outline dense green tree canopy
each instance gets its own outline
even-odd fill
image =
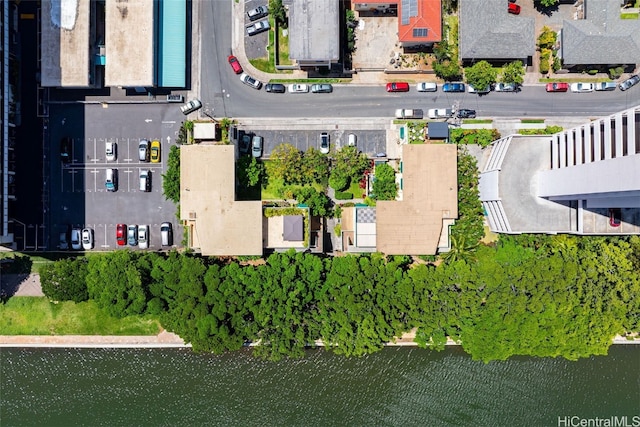
[[[473,66],[465,68],[465,78],[468,84],[478,90],[482,90],[496,82],[497,76],[497,70],[493,68],[493,66],[486,61],[483,60],[476,63]]]
[[[50,300],[57,301],[66,301],[68,300],[76,302],[86,301],[89,297],[86,284],[87,262],[86,258],[62,259],[55,263],[46,264],[40,268],[40,280],[43,292]]]

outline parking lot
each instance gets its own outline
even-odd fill
[[[59,243],[59,234],[71,228],[93,228],[95,237],[94,250],[111,250],[119,247],[138,248],[130,246],[118,246],[116,242],[116,225],[120,223],[131,225],[150,225],[149,250],[168,249],[160,244],[160,224],[165,221],[173,223],[175,245],[180,243],[181,229],[177,229],[176,206],[171,202],[164,199],[162,181],[170,146],[174,143],[182,118],[180,112],[172,105],[149,105],[144,107],[132,105],[111,105],[106,109],[99,105],[87,105],[83,108],[63,109],[65,118],[54,112],[51,117],[50,175],[49,186],[50,197],[49,204],[49,249],[56,250]],[[138,145],[141,139],[160,141],[160,162],[139,161]],[[66,163],[61,161],[59,140],[71,137],[70,160]],[[117,191],[107,191],[105,183],[108,168],[117,170]],[[151,183],[147,192],[140,190],[139,177],[142,170],[150,171]],[[117,155],[114,161],[106,161],[105,146],[108,141],[117,145]],[[164,118],[173,115],[175,120]]]

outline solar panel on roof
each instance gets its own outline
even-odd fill
[[[402,14],[401,19],[402,25],[408,25],[411,17],[418,17],[418,0],[401,0],[401,6]]]
[[[413,31],[413,37],[427,37],[427,32],[428,32],[427,28],[414,28]]]

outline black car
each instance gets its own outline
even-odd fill
[[[240,154],[248,154],[249,152],[250,147],[252,138],[252,134],[248,134],[243,131],[240,131],[239,136],[239,146],[238,146]]]
[[[265,86],[265,88],[266,92],[277,93],[284,93],[286,92],[286,88],[283,84],[275,83],[270,83]]]
[[[457,112],[457,117],[460,118],[475,118],[476,116],[476,111],[471,109],[459,109]]]
[[[72,139],[68,137],[63,137],[60,142],[60,155],[62,163],[70,163],[72,156],[72,147],[73,143]]]

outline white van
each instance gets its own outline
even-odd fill
[[[150,171],[148,170],[142,170],[140,171],[139,182],[139,190],[143,192],[149,192],[150,190],[151,184],[151,180]]]
[[[118,186],[117,179],[117,169],[106,169],[106,175],[105,184],[107,191],[113,192],[117,191]]]

